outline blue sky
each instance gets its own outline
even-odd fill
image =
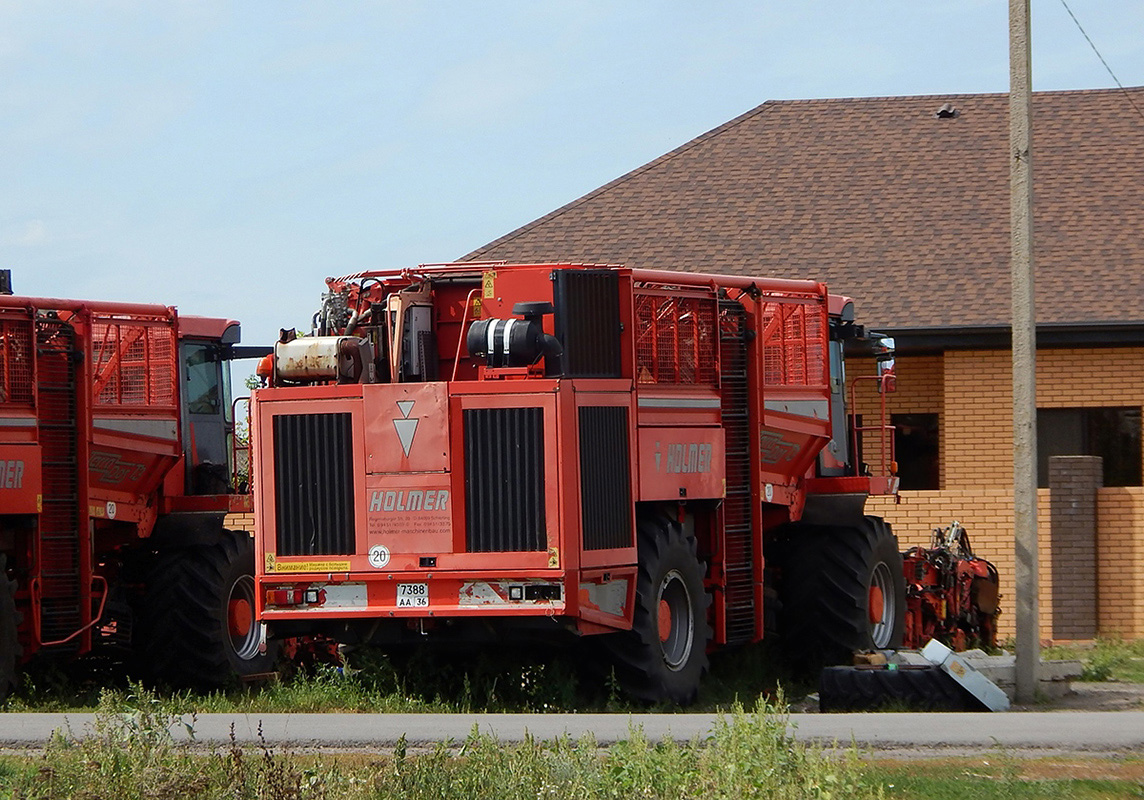
[[[20,294],[161,302],[187,313],[239,318],[247,344],[270,343],[280,327],[307,326],[327,275],[451,260],[607,182],[768,99],[785,99],[1007,91],[1007,4],[1001,0],[943,0],[939,2],[627,2],[293,2],[0,0],[0,267],[10,268]],[[1115,85],[1058,0],[1033,0],[1034,89],[1108,88]],[[1136,0],[1067,0],[1124,85],[1144,85],[1144,4]]]

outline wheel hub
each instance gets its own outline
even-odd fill
[[[228,611],[228,620],[229,630],[232,637],[243,637],[250,630],[253,620],[253,613],[251,604],[244,598],[230,600]]]
[[[657,606],[657,625],[664,662],[669,669],[677,671],[683,668],[691,657],[695,634],[693,618],[693,600],[682,575],[678,570],[671,570],[663,578],[659,586]]]
[[[254,584],[252,576],[244,575],[236,580],[232,586],[227,601],[227,626],[231,644],[237,657],[242,660],[250,660],[259,655],[261,643],[261,627],[254,618]]]
[[[868,618],[870,626],[870,635],[875,648],[885,648],[890,646],[895,621],[898,611],[893,590],[893,581],[889,565],[880,561],[874,568],[868,593]]]

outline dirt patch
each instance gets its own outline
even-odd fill
[[[1073,681],[1069,692],[1061,697],[1029,705],[1014,705],[1012,710],[1017,711],[1144,711],[1144,683],[1132,683],[1115,681],[1099,682],[1089,682]]]

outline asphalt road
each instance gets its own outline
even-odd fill
[[[711,714],[502,714],[202,714],[193,720],[193,739],[182,724],[171,727],[176,740],[209,747],[229,743],[232,731],[238,743],[302,749],[383,749],[393,746],[404,733],[409,747],[432,745],[441,741],[460,742],[476,727],[506,743],[520,741],[527,733],[538,739],[551,739],[566,734],[575,739],[589,731],[602,746],[627,738],[632,727],[640,727],[653,742],[668,736],[684,741],[708,735],[719,717]],[[987,752],[1000,746],[1008,750],[1109,753],[1144,752],[1144,712],[1047,712],[1039,713],[974,713],[794,714],[789,717],[790,729],[798,740],[857,745],[874,750]],[[63,729],[76,738],[91,733],[92,714],[36,714],[0,713],[0,749],[42,748],[54,730]]]

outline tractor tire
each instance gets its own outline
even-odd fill
[[[8,579],[6,573],[6,556],[0,553],[0,701],[3,701],[14,688],[17,680],[17,670],[22,652],[18,636],[18,629],[21,617],[17,611],[15,602],[16,582]]]
[[[706,615],[710,600],[704,588],[705,565],[698,559],[695,538],[685,535],[679,522],[661,514],[641,516],[637,526],[639,562],[632,630],[608,635],[605,639],[617,680],[626,693],[639,700],[687,705],[696,700],[701,679],[708,669],[707,647],[712,635]]]
[[[273,671],[277,660],[277,644],[264,642],[263,630],[254,617],[253,542],[247,533],[224,530],[217,544],[160,552],[150,571],[136,641],[143,668],[153,679],[174,687],[208,690],[223,687],[241,678]]]
[[[783,550],[780,630],[784,653],[797,668],[814,670],[827,665],[851,663],[854,652],[900,648],[905,626],[905,583],[897,539],[882,518],[866,516],[857,527],[794,526]]]
[[[830,667],[822,670],[819,686],[819,704],[821,712],[897,711],[986,711],[986,707],[938,666],[906,666],[895,669],[852,667]]]

